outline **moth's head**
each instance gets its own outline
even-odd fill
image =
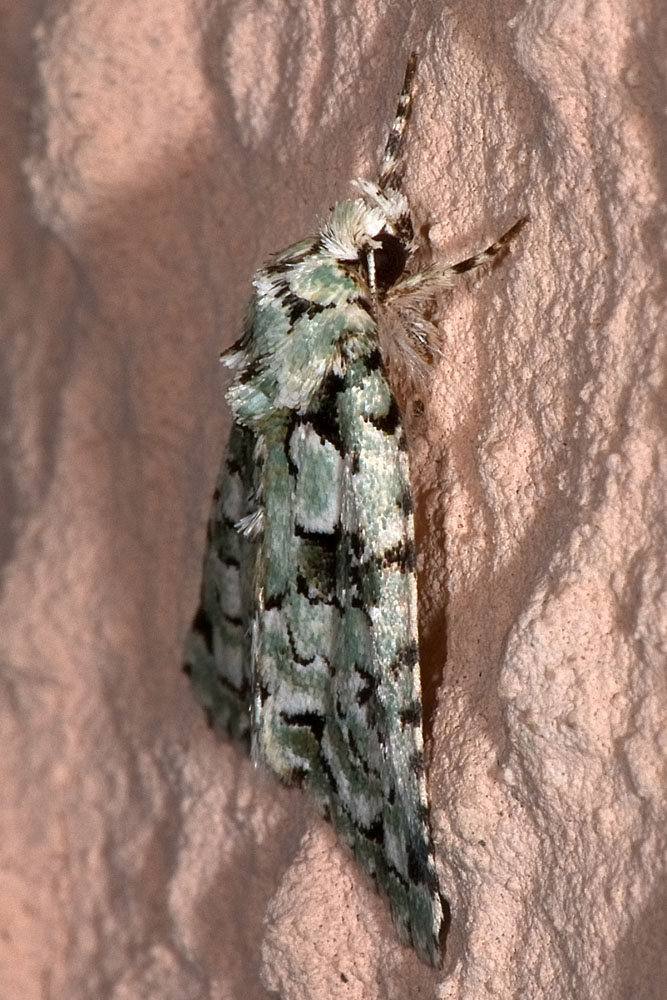
[[[415,248],[413,227],[407,200],[401,192],[390,188],[382,189],[374,182],[359,179],[354,182],[363,197],[336,204],[320,234],[323,248],[341,261],[357,262],[365,272],[373,297],[380,296],[400,278]]]

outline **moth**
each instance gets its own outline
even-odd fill
[[[420,687],[413,503],[405,435],[398,404],[388,381],[388,366],[401,365],[412,379],[426,377],[436,350],[422,304],[460,275],[495,258],[523,226],[523,219],[488,249],[451,266],[435,263],[419,271],[414,265],[418,245],[408,202],[400,187],[404,170],[403,139],[410,112],[417,59],[411,56],[377,181],[355,180],[358,197],[337,203],[317,233],[275,255],[257,274],[241,338],[221,359],[234,374],[226,395],[234,421],[209,520],[200,601],[186,645],[185,668],[211,721],[227,734],[248,740],[253,756],[286,782],[302,785],[388,901],[398,934],[428,965],[440,966],[448,909],[436,871],[425,780]]]

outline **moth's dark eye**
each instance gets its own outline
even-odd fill
[[[405,245],[397,236],[381,231],[376,238],[381,244],[379,248],[374,250],[375,274],[376,285],[379,290],[385,290],[395,283],[402,274],[407,263],[408,255]]]

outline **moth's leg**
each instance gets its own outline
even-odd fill
[[[418,273],[402,276],[386,294],[385,301],[395,304],[403,298],[409,297],[413,302],[417,299],[425,299],[442,289],[451,286],[459,274],[476,268],[496,258],[519,233],[528,220],[527,216],[519,220],[498,240],[482,251],[453,265],[433,264]]]

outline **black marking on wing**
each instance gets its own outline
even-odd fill
[[[345,534],[343,538],[345,544],[341,551],[348,553],[351,557],[346,560],[346,584],[348,592],[347,600],[351,606],[362,611],[368,616],[369,607],[372,603],[368,597],[369,574],[366,566],[361,564],[365,553],[365,545],[362,535],[353,531]]]
[[[349,531],[346,536],[348,548],[357,561],[361,561],[365,554],[365,544],[362,534],[356,531]]]
[[[381,352],[377,346],[365,357],[364,361],[365,367],[368,372],[374,372],[378,370],[384,371],[384,365]]]
[[[337,558],[341,537],[341,531],[338,525],[331,532],[321,532],[311,531],[295,521],[295,534],[301,541],[298,554],[299,570],[297,574],[297,592],[308,599],[311,604],[323,603],[340,607],[340,603],[337,594]]]
[[[232,531],[236,531],[236,519],[224,513],[221,513],[219,519],[218,524],[214,524],[211,520],[207,526],[207,541],[212,544],[213,534],[216,529],[221,525],[225,528]],[[221,555],[225,543],[221,543],[217,550],[218,554],[223,562],[227,558]]]
[[[414,572],[416,565],[416,553],[413,541],[409,539],[402,541],[380,553],[369,553],[362,535],[358,532],[349,532],[345,537],[347,550],[351,556],[346,565],[347,581],[348,588],[352,593],[347,597],[352,606],[365,609],[375,606],[380,596],[381,578],[382,571],[394,567],[404,574]],[[410,669],[416,665],[417,660],[412,661],[412,655],[408,654],[408,660],[404,659],[405,650],[400,650],[391,668],[397,673],[406,664]]]
[[[361,707],[368,703],[371,698],[376,694],[378,683],[377,679],[367,671],[357,665],[355,669],[356,674],[362,679],[363,683],[362,687],[358,690],[356,700]]]
[[[241,565],[239,558],[229,554],[225,554],[225,545],[221,542],[216,551],[216,553],[221,563],[226,566],[239,569]],[[233,523],[229,522],[228,527],[234,527]]]
[[[418,646],[416,641],[412,641],[401,648],[398,652],[398,657],[403,664],[412,669],[417,665],[419,656],[418,651]]]
[[[394,435],[401,424],[401,419],[398,404],[392,395],[388,411],[385,415],[374,415],[367,418],[377,429],[389,435]]]
[[[262,361],[258,358],[253,358],[239,373],[237,376],[237,381],[241,384],[247,384],[259,373],[262,367]],[[241,469],[237,466],[235,470],[232,470],[230,462],[228,466],[229,471],[236,471],[240,474],[244,473],[246,471]]]
[[[265,595],[264,606],[264,611],[268,611],[274,609],[281,610],[288,593],[284,590],[274,594]]]
[[[303,423],[303,417],[295,410],[290,410],[288,415],[287,424],[283,440],[283,449],[289,474],[294,478],[298,475],[298,467],[292,458],[290,450],[293,436],[297,427]]]
[[[227,614],[223,612],[223,616],[226,622],[235,627],[239,628],[243,628],[244,624],[244,619],[238,616],[234,616]]]
[[[417,806],[417,815],[420,822],[425,829],[428,829],[429,818],[429,811],[428,806],[420,802]]]
[[[384,824],[381,814],[371,826],[367,828],[355,823],[357,829],[361,830],[366,838],[380,846],[384,846]]]
[[[327,441],[333,445],[341,456],[345,456],[346,450],[345,442],[341,435],[340,422],[338,410],[338,396],[345,391],[347,384],[344,378],[332,370],[327,375],[323,381],[317,397],[317,405],[300,416],[301,422],[310,424],[323,441]]]
[[[274,255],[274,259],[264,266],[261,272],[265,276],[280,275],[284,275],[286,269],[303,261],[311,255],[316,255],[320,252],[322,245],[319,238],[313,238],[312,243],[306,243],[305,246],[289,255],[285,254],[284,252]],[[282,258],[277,261],[278,257]]]
[[[303,541],[299,553],[300,568],[297,573],[296,582],[296,591],[304,597],[313,605],[324,604],[340,608],[341,606],[337,594],[336,556],[326,548]]]
[[[420,725],[422,720],[422,707],[420,701],[413,701],[399,712],[399,720],[402,727],[407,725],[414,726]]]
[[[285,332],[288,336],[291,332],[291,327],[304,316],[309,319],[313,319],[317,315],[322,312],[336,307],[336,303],[332,302],[324,304],[311,299],[300,296],[294,292],[288,280],[282,278],[274,283],[274,294],[277,301],[281,303],[288,315],[290,327]]]
[[[213,642],[213,627],[209,617],[200,605],[192,621],[191,629],[201,635],[205,643],[207,651],[212,654],[214,649]]]
[[[422,837],[407,844],[408,877],[415,883],[425,885],[431,893],[437,893],[439,888],[438,882],[433,865],[433,859],[428,847],[428,842]]]
[[[399,568],[401,572],[413,572],[416,567],[416,555],[414,543],[411,539],[405,539],[390,548],[385,550],[381,555],[376,555],[370,563],[376,565],[380,569],[384,569],[390,566],[395,566]]]
[[[425,770],[423,758],[420,753],[414,753],[409,760],[409,769],[414,774],[417,779],[421,779],[424,775]]]
[[[238,687],[230,682],[226,677],[219,672],[216,672],[216,679],[221,688],[229,692],[238,697],[239,695],[244,696],[249,690],[249,683],[244,679],[244,682]]]
[[[310,728],[319,745],[322,739],[326,722],[324,717],[314,712],[294,713],[281,712],[280,716],[290,726]]]
[[[247,475],[247,469],[244,461],[240,459],[238,455],[231,451],[226,458],[225,463],[227,474],[231,477],[238,476],[243,483]],[[213,501],[216,505],[219,502],[221,495],[220,486],[216,486],[213,497]],[[245,433],[250,435],[250,432]]]
[[[346,743],[351,755],[351,758],[356,767],[360,768],[367,777],[371,771],[368,764],[361,753],[357,742],[352,731],[346,731]],[[337,711],[339,718],[345,719],[346,712],[341,705],[337,705]]]
[[[341,539],[341,530],[339,524],[331,532],[320,532],[308,530],[303,526],[296,522],[295,527],[295,533],[298,537],[310,542],[317,547],[331,552],[335,555]]]
[[[418,665],[418,647],[416,642],[410,642],[398,650],[394,660],[388,665],[394,677],[398,677],[407,670],[412,670]]]

